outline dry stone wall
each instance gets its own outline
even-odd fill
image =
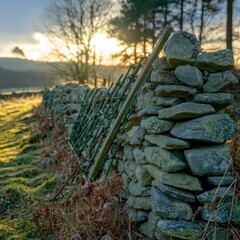
[[[164,50],[165,56],[156,60],[151,76],[151,81],[144,85],[137,99],[136,113],[130,117],[123,144],[124,148],[124,155],[122,161],[119,161],[118,168],[122,175],[127,201],[129,220],[139,223],[140,232],[152,239],[199,239],[205,231],[206,239],[228,239],[227,227],[228,223],[234,224],[240,224],[240,203],[237,199],[234,187],[235,179],[231,172],[232,162],[230,149],[225,143],[237,134],[237,127],[235,123],[227,114],[224,114],[220,111],[233,102],[233,95],[224,92],[228,88],[239,81],[231,72],[233,65],[233,59],[232,52],[227,49],[211,53],[201,52],[200,44],[194,35],[186,32],[176,32],[167,42]]]

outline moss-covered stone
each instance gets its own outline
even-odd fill
[[[177,123],[175,124],[170,133],[174,136],[178,138],[206,142],[218,143],[222,143],[236,136],[237,132],[237,127],[235,122],[226,114],[214,114],[205,116],[185,122]]]
[[[174,73],[175,72],[169,72],[161,70],[153,70],[151,74],[151,82],[156,83],[158,83],[162,85],[180,85],[182,84],[176,77]]]
[[[193,213],[192,209],[189,204],[180,201],[170,197],[161,192],[158,188],[152,186],[151,190],[152,210],[156,213],[163,217],[165,219],[174,219],[185,220],[189,220],[193,217]]]
[[[184,101],[180,98],[166,97],[158,97],[156,100],[156,105],[158,105],[162,107],[170,107],[181,103]]]
[[[171,186],[175,187],[192,191],[201,191],[202,189],[200,182],[197,178],[192,176],[185,173],[169,173],[163,172],[157,167],[153,165],[147,164],[149,165],[144,165],[144,167],[155,179],[152,184],[152,185],[156,185],[157,184],[155,181],[155,180],[161,183]]]
[[[153,182],[158,189],[165,194],[171,197],[179,200],[185,202],[196,202],[196,198],[195,195],[188,191],[184,190],[183,190],[169,186],[163,184],[156,181]]]
[[[238,79],[230,72],[232,71],[225,71],[223,72],[213,73],[209,75],[207,82],[203,85],[203,91],[208,93],[212,93],[217,92],[224,91],[231,86],[237,83],[238,83]]]
[[[196,175],[200,176],[205,175],[219,175],[224,174],[225,171],[231,167],[231,153],[229,147],[226,145],[216,145],[208,147],[196,148],[195,148],[187,150],[184,151],[185,158],[193,174]]]
[[[198,103],[211,104],[215,109],[216,110],[220,110],[232,104],[234,96],[232,94],[228,93],[198,93],[200,94],[195,94],[192,101]]]
[[[190,142],[183,140],[174,138],[169,136],[163,135],[145,135],[145,140],[164,149],[172,150],[177,149],[185,149],[190,147]]]
[[[129,193],[134,196],[142,196],[142,197],[146,196],[150,196],[150,188],[148,187],[142,186],[139,182],[135,182],[135,180],[132,180],[129,184],[128,189]]]
[[[231,50],[229,49],[226,49],[222,50],[214,52],[205,52],[198,55],[196,61],[195,65],[202,70],[205,70],[211,72],[221,71],[223,70],[232,69],[234,65],[233,56],[233,54]]]
[[[141,122],[141,126],[146,129],[147,132],[155,134],[165,132],[171,129],[174,124],[173,122],[164,120],[161,120],[157,117],[153,116],[146,119],[143,119]]]
[[[234,194],[234,189],[232,188],[229,189],[228,187],[219,187],[208,191],[206,191],[202,193],[197,196],[198,201],[202,204],[211,204],[212,202],[216,202],[221,199],[224,200],[229,199],[227,198],[232,198]]]
[[[148,216],[149,212],[147,211],[137,210],[133,208],[132,209],[131,207],[127,209],[127,211],[128,219],[132,222],[138,223],[145,222],[148,218]]]
[[[161,230],[160,231],[167,235],[171,237],[176,237],[181,239],[190,240],[198,240],[202,233],[202,230],[200,226],[196,223],[188,221],[182,221],[164,220],[160,220],[158,223],[157,227]]]
[[[147,162],[145,158],[145,155],[143,149],[139,148],[134,148],[133,152],[134,156],[136,162],[140,164],[146,164]]]
[[[150,186],[152,184],[153,178],[149,173],[147,170],[145,170],[142,166],[138,166],[135,171],[136,178],[141,185],[144,186]]]
[[[159,110],[163,109],[162,108],[162,107],[155,105],[151,105],[146,107],[145,107],[140,111],[138,112],[138,116],[143,117],[147,116],[158,115]]]
[[[175,172],[182,169],[186,168],[187,166],[183,159],[183,155],[179,152],[173,151],[171,152],[167,150],[165,150],[159,147],[146,147],[144,150],[145,157],[148,163],[153,164],[159,167],[162,171],[167,172]]]
[[[178,79],[185,84],[189,86],[196,87],[196,88],[200,88],[203,84],[203,77],[201,72],[197,67],[188,65],[181,65],[183,66],[178,66],[175,70],[175,74],[177,78]]]
[[[167,61],[166,57],[164,56],[165,57],[158,58],[154,61],[153,65],[154,69],[159,70],[165,70],[169,71],[174,70],[174,67],[170,66],[168,62]]]
[[[129,197],[126,203],[127,205],[127,206],[131,207],[135,209],[150,210],[152,210],[152,206],[151,197]]]
[[[157,96],[165,97],[169,97],[180,98],[178,97],[184,98],[188,98],[193,96],[193,95],[197,93],[197,89],[192,87],[177,85],[159,85],[155,90]]]
[[[180,65],[187,64],[193,64],[195,61],[196,56],[200,51],[200,44],[195,35],[190,33],[180,31],[173,34],[168,41],[165,46],[164,51],[168,62],[172,67],[176,67]]]
[[[227,186],[231,185],[234,181],[235,180],[234,176],[230,175],[227,175],[223,176],[211,176],[207,177],[207,182],[212,185],[218,186],[219,185],[223,186]]]
[[[135,178],[135,169],[140,165],[134,161],[132,161],[128,160],[125,164],[125,171],[129,178],[130,177],[131,179]]]
[[[159,115],[157,116],[161,119],[169,120],[184,119],[193,118],[202,116],[210,114],[215,112],[214,108],[211,105],[207,104],[202,104],[189,102],[185,102],[168,108],[166,108],[159,110]]]

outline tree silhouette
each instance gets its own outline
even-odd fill
[[[26,57],[22,49],[17,46],[15,47],[10,51],[17,56],[17,57],[26,59]]]

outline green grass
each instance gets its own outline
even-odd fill
[[[36,240],[55,239],[47,233],[39,232],[38,228],[31,220],[31,214],[35,207],[37,207],[39,202],[44,201],[52,194],[58,180],[56,176],[52,176],[47,170],[42,168],[41,155],[41,144],[37,141],[33,141],[35,133],[32,127],[36,120],[32,110],[33,105],[37,105],[42,101],[39,97],[20,100],[0,102],[0,240],[28,240],[32,239]]]

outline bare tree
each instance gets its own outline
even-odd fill
[[[58,71],[62,76],[79,81],[79,83],[84,83],[88,82],[90,65],[91,59],[94,55],[91,43],[92,40],[95,35],[103,31],[108,21],[109,11],[111,4],[111,0],[55,0],[46,11],[46,19],[44,33],[52,44],[52,53],[60,62],[54,65]]]

